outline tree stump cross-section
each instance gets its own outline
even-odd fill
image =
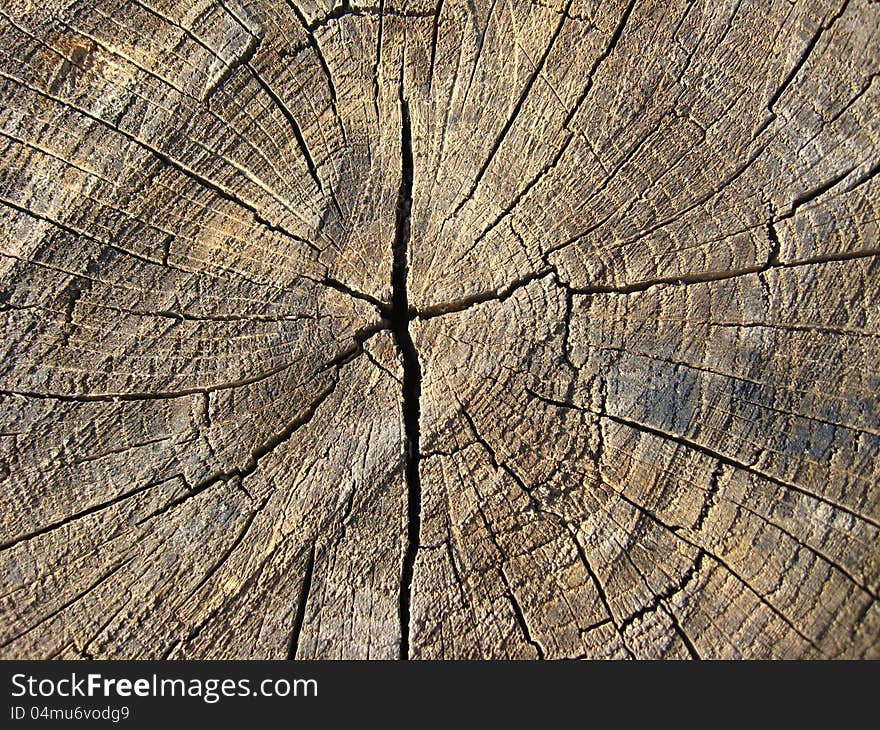
[[[370,5],[324,0],[4,0],[0,5],[0,306],[4,322],[0,368],[0,657],[15,658],[852,658],[880,656],[880,242],[880,5],[867,0],[731,2],[626,0],[386,0]]]

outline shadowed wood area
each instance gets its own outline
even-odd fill
[[[0,0],[0,656],[8,658],[880,658],[880,177],[880,3],[785,0],[383,0],[367,6],[324,0]]]

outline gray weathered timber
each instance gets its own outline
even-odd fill
[[[880,4],[865,1],[385,0],[366,6],[328,0],[0,0],[0,656],[10,658],[651,658],[880,657],[880,177]]]

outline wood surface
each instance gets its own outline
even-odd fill
[[[370,5],[324,0],[0,0],[0,656],[8,658],[880,658],[880,194],[880,3],[812,0],[382,0]]]

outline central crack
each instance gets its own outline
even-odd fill
[[[400,659],[409,659],[410,607],[414,567],[420,539],[421,515],[421,488],[419,472],[420,448],[420,411],[421,373],[418,355],[409,330],[410,314],[407,289],[408,263],[408,252],[411,230],[411,216],[414,170],[411,127],[408,104],[403,97],[402,82],[399,97],[401,121],[401,181],[396,210],[395,235],[392,248],[391,305],[387,312],[389,327],[401,356],[403,372],[402,387],[402,410],[405,440],[405,480],[407,491],[407,512],[406,545],[403,557],[400,589],[399,608],[401,637]]]

